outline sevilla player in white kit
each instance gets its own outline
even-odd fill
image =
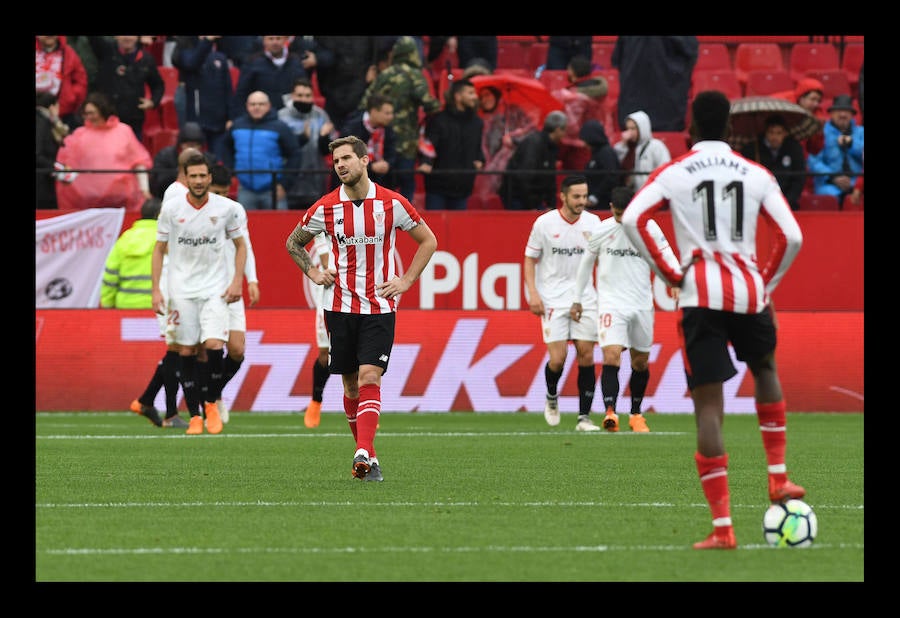
[[[393,344],[398,297],[418,279],[437,247],[437,240],[425,221],[404,196],[370,181],[367,170],[369,160],[367,144],[353,135],[333,140],[329,145],[335,171],[342,185],[318,200],[304,214],[286,241],[288,254],[313,283],[326,286],[324,297],[324,314],[331,345],[329,372],[342,375],[345,413],[356,444],[352,467],[352,476],[366,481],[383,481],[383,476],[374,445],[381,409],[381,379],[387,368]],[[400,276],[395,272],[396,229],[404,231],[419,245],[407,270]],[[327,269],[317,268],[305,247],[323,231],[332,251]]]
[[[602,424],[604,429],[615,432],[620,428],[615,410],[620,388],[618,375],[623,349],[630,349],[632,373],[629,382],[631,405],[629,427],[636,432],[650,432],[641,410],[641,405],[649,379],[649,355],[652,348],[654,328],[654,305],[650,267],[625,234],[621,225],[621,215],[635,193],[629,188],[623,186],[612,188],[610,206],[613,216],[602,221],[599,231],[590,237],[587,253],[582,257],[577,274],[575,288],[575,301],[570,309],[572,319],[579,321],[582,316],[581,292],[586,287],[595,264],[597,264],[596,280],[598,327],[598,338],[603,354],[601,377],[601,389],[606,413]],[[648,231],[656,241],[670,267],[678,268],[678,261],[657,223],[651,219],[648,223]],[[674,288],[673,295],[677,299],[678,289]]]
[[[544,369],[547,390],[544,414],[546,422],[552,427],[560,423],[557,390],[567,355],[568,342],[573,341],[576,354],[579,412],[576,431],[600,431],[590,418],[596,380],[593,349],[597,342],[596,295],[592,287],[584,293],[585,321],[571,320],[569,310],[575,298],[575,276],[582,257],[587,252],[588,238],[600,229],[601,219],[593,213],[584,211],[588,203],[588,180],[582,176],[567,176],[561,183],[560,195],[563,206],[538,216],[533,225],[526,244],[523,271],[530,311],[541,318],[542,337],[550,355]]]
[[[241,301],[243,277],[248,248],[242,234],[247,215],[239,204],[228,198],[209,192],[211,178],[209,162],[202,156],[189,158],[184,167],[188,191],[182,198],[173,198],[162,205],[157,228],[157,239],[152,258],[153,305],[157,313],[167,313],[174,341],[179,347],[181,381],[187,401],[191,401],[199,387],[194,346],[203,345],[207,354],[211,381],[204,406],[207,431],[216,434],[222,431],[222,422],[215,401],[221,397],[224,346],[228,336],[228,304]],[[198,409],[189,409],[191,419],[186,434],[199,434],[203,432],[203,418]],[[229,279],[225,242],[235,244],[234,269]],[[168,252],[167,269],[168,289],[164,295],[160,287],[163,260]]]
[[[728,349],[730,343],[737,359],[746,363],[755,380],[754,397],[767,463],[769,499],[774,502],[803,497],[806,489],[789,481],[785,462],[786,440],[786,407],[775,363],[776,325],[770,297],[802,247],[802,233],[774,176],[768,169],[733,152],[726,141],[731,107],[728,98],[720,91],[702,91],[692,101],[692,134],[696,142],[688,153],[657,169],[627,207],[622,219],[625,232],[659,276],[672,286],[681,286],[679,330],[683,346],[687,384],[693,400],[697,427],[697,448],[695,460],[700,481],[712,515],[713,531],[706,539],[694,544],[695,549],[735,549],[737,545],[732,525],[728,476],[728,459],[722,435],[724,416],[723,383],[736,374]],[[666,205],[670,206],[681,266],[673,267],[663,259],[663,246],[651,235],[648,226],[653,214]],[[757,223],[761,219],[774,228],[770,253],[757,260]]]

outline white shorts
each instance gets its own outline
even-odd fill
[[[188,346],[195,345],[210,339],[228,340],[229,314],[229,308],[223,297],[215,295],[208,298],[190,299],[169,298],[169,322],[174,330],[173,339],[178,344]]]
[[[228,304],[228,329],[241,332],[246,332],[246,315],[244,301],[242,297],[240,300],[233,303]]]
[[[330,348],[330,341],[325,323],[323,306],[324,302],[325,287],[321,285],[312,285],[312,292],[316,308],[315,329],[316,333],[317,348]]]
[[[612,345],[620,345],[626,348],[632,348],[641,352],[648,352],[653,348],[654,310],[622,309],[620,310],[604,310],[599,315],[599,326],[598,330],[600,347]]]
[[[580,340],[597,342],[598,338],[596,309],[584,309],[580,321],[577,322],[571,318],[568,309],[547,309],[541,319],[542,332],[544,344],[556,341],[565,341]]]

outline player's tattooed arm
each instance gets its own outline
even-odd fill
[[[314,237],[313,234],[303,229],[300,223],[298,224],[287,239],[286,244],[287,251],[293,260],[307,277],[315,283],[321,285],[329,286],[333,284],[337,273],[332,269],[322,269],[314,267],[312,262],[312,258],[309,253],[305,248]]]
[[[313,238],[313,234],[303,229],[301,224],[298,224],[287,239],[286,247],[289,254],[302,271],[307,274],[312,265],[312,259],[305,247]]]

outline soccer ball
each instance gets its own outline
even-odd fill
[[[815,513],[809,505],[800,499],[790,499],[783,503],[772,504],[766,511],[763,521],[763,529],[765,540],[770,546],[779,547],[807,547],[811,545],[817,534],[817,518]]]

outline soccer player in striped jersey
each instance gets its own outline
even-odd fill
[[[305,213],[287,239],[286,248],[292,259],[315,284],[326,286],[324,297],[324,316],[331,343],[330,374],[342,374],[345,413],[356,444],[351,475],[362,480],[382,481],[383,477],[374,444],[381,408],[381,379],[387,368],[393,344],[398,298],[417,280],[436,250],[437,240],[425,221],[404,196],[370,181],[367,170],[369,156],[366,143],[352,135],[333,140],[329,145],[334,168],[341,185],[315,202]],[[397,275],[394,257],[397,228],[408,233],[418,246],[406,273]],[[331,246],[328,268],[317,268],[305,247],[322,231]]]
[[[706,539],[694,544],[694,549],[735,549],[737,545],[731,520],[727,454],[722,435],[724,416],[723,383],[737,373],[727,349],[730,343],[738,360],[746,363],[754,379],[754,399],[767,462],[769,500],[776,502],[805,496],[805,489],[789,481],[786,468],[786,407],[775,361],[777,324],[770,298],[801,248],[803,235],[775,178],[768,169],[733,152],[727,142],[730,102],[722,92],[710,90],[697,93],[692,103],[692,136],[696,142],[688,155],[657,168],[627,207],[621,221],[626,233],[657,274],[671,286],[680,287],[678,331],[682,341],[687,383],[693,400],[697,429],[697,449],[694,457],[701,485],[712,515],[713,531]],[[672,267],[663,258],[663,245],[649,233],[650,217],[665,206],[670,206],[680,266]],[[760,218],[773,228],[773,243],[768,254],[757,260],[757,225]]]
[[[626,236],[621,226],[621,216],[634,194],[632,189],[622,186],[612,188],[610,206],[613,216],[602,221],[598,232],[590,237],[587,251],[582,258],[576,276],[575,301],[569,310],[573,320],[580,321],[582,314],[581,294],[597,264],[596,282],[598,337],[603,355],[601,375],[601,389],[606,413],[602,424],[604,429],[614,432],[619,430],[618,416],[615,410],[620,388],[618,374],[621,363],[621,354],[627,348],[630,353],[631,376],[629,382],[631,405],[629,427],[636,432],[650,432],[640,409],[649,379],[649,355],[652,348],[654,329],[654,305],[650,267]],[[647,228],[656,240],[667,262],[675,269],[678,265],[677,259],[656,222],[650,221]],[[678,289],[673,287],[673,294],[677,300]]]
[[[228,335],[229,303],[241,302],[242,283],[247,255],[247,245],[243,235],[247,215],[239,203],[209,191],[212,179],[209,161],[202,155],[188,159],[184,166],[188,189],[184,196],[171,199],[163,204],[157,226],[157,239],[152,258],[153,306],[156,313],[167,313],[175,344],[179,345],[180,378],[186,401],[193,401],[199,388],[195,347],[201,345],[205,348],[209,364],[210,380],[204,406],[207,430],[214,434],[221,433],[223,425],[215,401],[221,397],[224,348]],[[186,434],[202,434],[204,425],[199,409],[189,409],[191,418]],[[167,269],[168,289],[165,297],[160,287],[163,259],[168,251]],[[234,268],[230,277],[225,245],[228,241],[235,245]]]
[[[587,252],[589,238],[600,229],[601,219],[593,213],[584,211],[588,203],[588,182],[585,176],[568,176],[563,179],[560,189],[561,207],[539,215],[533,224],[524,251],[523,273],[530,311],[540,317],[543,340],[547,347],[549,357],[544,369],[546,388],[544,416],[549,426],[557,426],[560,421],[557,388],[565,365],[569,340],[574,343],[578,375],[579,413],[575,427],[576,431],[601,431],[590,418],[596,380],[593,351],[598,339],[597,327],[596,294],[592,286],[584,292],[586,319],[582,322],[572,320],[569,311],[576,295],[575,284],[576,274],[583,255]]]

